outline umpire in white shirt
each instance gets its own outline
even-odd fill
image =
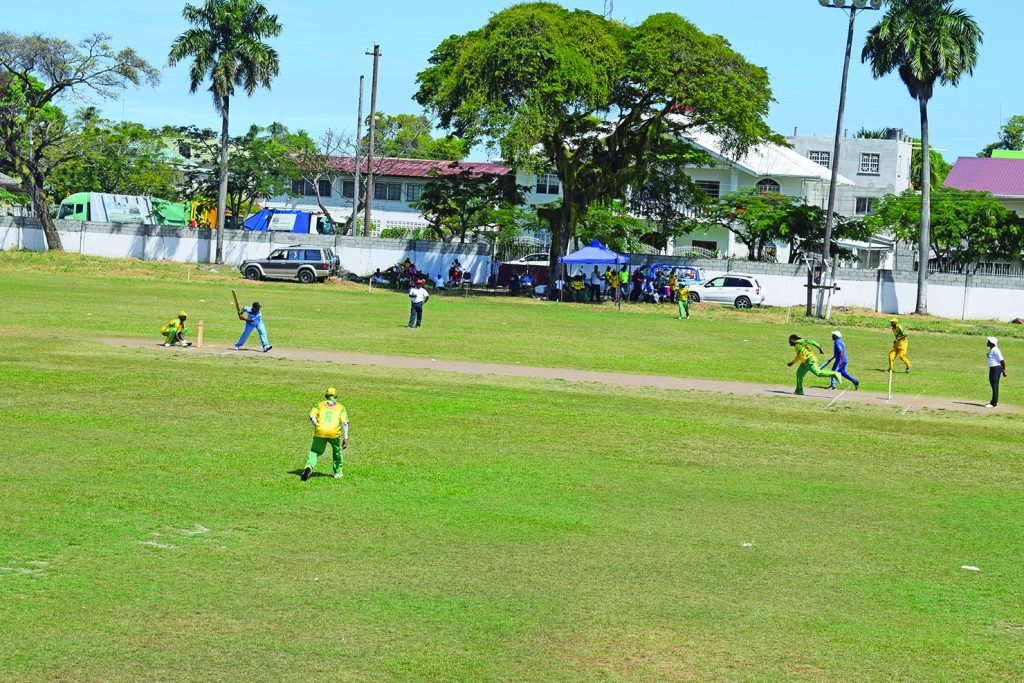
[[[424,280],[417,280],[409,291],[409,295],[411,302],[411,309],[408,327],[411,328],[415,327],[420,328],[423,315],[423,306],[425,302],[429,297],[429,294],[424,287]]]
[[[1000,379],[1007,376],[1005,360],[1003,355],[998,346],[998,340],[994,337],[987,337],[988,352],[987,356],[989,372],[989,379],[992,390],[992,396],[990,402],[984,407],[989,408],[995,408],[998,403],[999,387]]]

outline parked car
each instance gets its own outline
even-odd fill
[[[504,263],[511,265],[549,265],[550,254],[546,252],[534,252],[526,255],[519,259],[506,262]]]
[[[336,276],[340,271],[340,258],[327,248],[311,247],[303,245],[291,245],[287,247],[273,250],[266,259],[245,260],[240,266],[240,272],[249,280],[276,279],[297,279],[300,283],[309,284],[315,282],[322,282],[331,276]]]
[[[704,301],[735,305],[738,308],[744,309],[762,305],[765,299],[762,288],[754,275],[731,273],[714,277],[701,284],[692,285],[690,289],[690,302],[699,302]]]
[[[681,284],[685,284],[691,287],[696,284],[702,284],[705,280],[705,274],[702,268],[687,265],[653,264],[646,268],[647,277],[656,278],[657,271],[661,270],[667,277],[674,269]]]

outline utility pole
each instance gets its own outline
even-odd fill
[[[882,0],[853,0],[853,4],[849,9],[849,21],[839,105],[833,151],[830,161],[831,174],[827,207],[825,232],[822,253],[822,280],[821,285],[825,285],[831,258],[830,248],[834,222],[834,215],[838,180],[842,130],[846,99],[848,78],[854,34],[856,14],[860,10],[879,10],[882,4]],[[820,6],[845,9],[845,0],[819,0]],[[819,288],[818,294],[817,313],[818,317],[823,317],[824,297],[824,288]],[[834,287],[834,279],[829,279],[827,286]],[[812,314],[808,308],[807,315]],[[835,268],[830,271],[834,274]]]
[[[364,75],[360,75],[359,82],[359,91],[356,138],[354,149],[354,179],[352,216],[351,220],[353,237],[357,234],[358,211],[358,203],[360,195],[360,177],[361,167],[360,154],[362,131],[363,107]]]
[[[375,125],[379,59],[381,55],[379,44],[375,44],[372,52],[365,53],[373,56],[369,126],[369,139],[367,155],[367,185],[365,203],[364,226],[364,236],[369,236],[372,228],[371,218],[372,214],[373,186],[374,179],[373,168],[375,140]]]

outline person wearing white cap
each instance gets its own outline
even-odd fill
[[[987,356],[989,371],[989,379],[992,390],[992,396],[990,402],[984,407],[989,408],[995,408],[998,403],[998,399],[1000,378],[1007,376],[1005,360],[1003,355],[998,346],[998,340],[994,337],[987,337],[988,352]]]
[[[840,374],[848,380],[854,385],[855,390],[859,389],[859,381],[851,375],[846,370],[848,358],[844,341],[841,332],[837,331],[832,331],[832,337],[834,344],[834,352],[832,364],[832,370]],[[831,379],[831,388],[836,389],[836,378]]]

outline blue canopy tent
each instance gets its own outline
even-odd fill
[[[311,233],[311,225],[315,227],[315,218],[311,222],[312,215],[309,211],[278,209],[268,209],[264,208],[244,221],[244,230],[261,231],[280,231],[298,233]]]
[[[629,255],[620,254],[609,249],[595,239],[589,245],[558,259],[559,263],[563,265],[563,270],[565,265],[580,264],[594,264],[623,265],[631,263]],[[616,306],[620,305],[619,289],[616,289]]]
[[[575,264],[630,264],[630,256],[617,253],[607,248],[595,239],[588,245],[559,259],[559,263],[566,265]]]

